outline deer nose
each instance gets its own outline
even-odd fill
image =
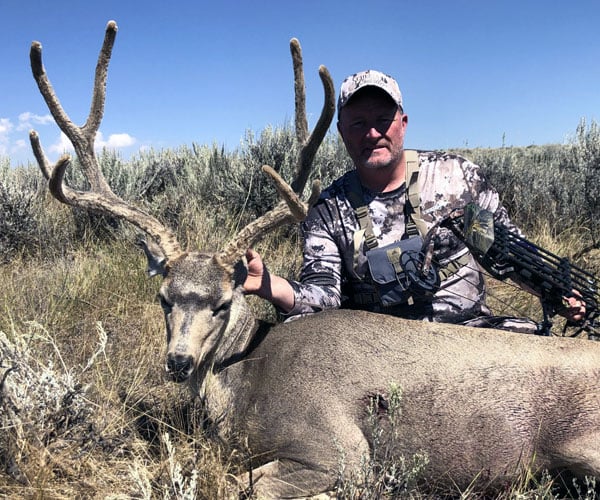
[[[166,370],[169,376],[176,382],[183,382],[187,380],[193,371],[193,361],[192,356],[188,355],[174,354],[167,354]]]

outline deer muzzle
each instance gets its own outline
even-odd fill
[[[175,354],[170,353],[167,355],[166,368],[167,375],[175,382],[180,383],[187,381],[190,377],[194,369],[193,357],[189,355]]]

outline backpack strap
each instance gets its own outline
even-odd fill
[[[405,216],[406,223],[405,236],[411,237],[418,236],[425,238],[429,231],[426,223],[421,219],[421,205],[419,179],[419,155],[417,150],[405,150],[406,168],[406,191]],[[353,238],[353,268],[357,270],[359,258],[363,237],[369,251],[379,245],[373,233],[373,228],[367,205],[364,200],[363,191],[358,175],[355,171],[348,178],[345,191],[358,220],[360,229],[355,232]],[[470,259],[468,252],[446,263],[438,272],[441,281],[444,281],[457,272],[464,266],[468,264]],[[361,294],[360,297],[354,295],[355,302],[362,305],[380,302],[379,294],[370,292]],[[398,259],[388,254],[389,261],[399,263]],[[431,259],[431,253],[428,258]]]
[[[419,174],[419,158],[417,150],[405,150],[406,168],[406,178],[407,200],[405,209],[407,217],[406,228],[406,232],[409,237],[420,235],[424,237],[427,233],[427,226],[421,218],[420,197],[420,193],[418,180]]]
[[[360,229],[355,232],[353,236],[353,269],[358,269],[358,259],[360,255],[361,246],[363,241],[369,250],[378,246],[377,240],[373,232],[373,228],[371,219],[369,215],[368,205],[364,202],[363,190],[357,173],[353,172],[347,177],[346,194],[358,220]]]
[[[360,230],[355,233],[354,238],[354,243],[355,261],[364,235],[365,243],[369,249],[375,248],[378,244],[376,237],[374,236],[372,222],[369,213],[368,205],[364,201],[363,191],[359,179],[358,174],[355,172],[349,176],[347,193],[348,199],[354,211],[359,223]]]

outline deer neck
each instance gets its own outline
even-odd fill
[[[230,317],[224,329],[220,334],[220,339],[209,360],[196,369],[189,381],[189,387],[193,395],[207,394],[207,386],[215,385],[215,380],[223,377],[229,367],[243,360],[251,348],[252,342],[257,332],[259,323],[252,312],[242,293],[236,290],[234,294]]]
[[[191,382],[190,388],[194,395],[201,395],[204,402],[204,407],[210,422],[214,423],[216,432],[224,439],[228,440],[235,425],[231,410],[238,400],[235,395],[239,393],[240,384],[245,383],[240,378],[238,368],[256,343],[264,337],[265,328],[259,328],[259,324],[241,292],[239,297],[235,297],[230,319],[222,337],[222,341],[216,351],[212,367],[203,374],[197,373],[195,378]]]
[[[257,330],[258,323],[245,298],[242,292],[237,289],[234,293],[234,297],[231,309],[231,315],[226,328],[223,334],[222,339],[215,353],[213,368],[213,372],[219,372],[232,364],[237,362],[243,359],[250,344]]]

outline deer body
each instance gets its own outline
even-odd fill
[[[569,339],[525,336],[501,331],[411,321],[357,311],[331,311],[276,326],[238,361],[210,376],[205,387],[209,411],[213,400],[220,402],[212,417],[223,424],[227,438],[246,436],[253,459],[255,487],[260,496],[278,498],[317,494],[333,489],[342,458],[347,472],[358,474],[362,463],[373,450],[372,414],[374,397],[381,403],[374,409],[386,431],[386,400],[391,382],[401,387],[400,415],[395,435],[384,434],[383,441],[397,459],[424,453],[428,460],[422,478],[433,487],[466,489],[474,480],[480,487],[499,487],[517,478],[526,469],[559,471],[565,469],[576,475],[600,476],[600,391],[597,382],[600,371],[600,344]]]

